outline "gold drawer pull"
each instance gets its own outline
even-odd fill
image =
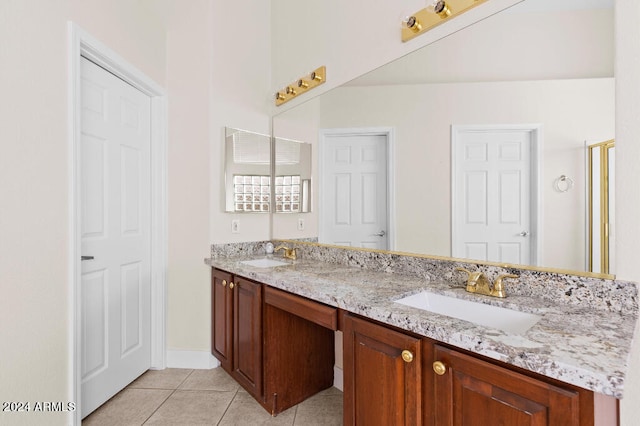
[[[440,361],[435,361],[433,364],[433,368],[434,372],[438,375],[444,375],[446,372],[447,368],[444,363],[443,363]]]
[[[403,360],[408,363],[412,362],[414,358],[414,355],[408,350],[403,350],[401,354]]]
[[[235,285],[233,284],[235,283],[231,282],[229,284],[229,288],[232,289],[233,289]]]
[[[227,283],[227,281],[225,280],[222,281],[222,286],[225,287],[226,287]]]

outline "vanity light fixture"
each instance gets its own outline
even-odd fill
[[[275,103],[277,107],[288,101],[322,84],[326,81],[326,66],[321,66],[309,74],[297,80],[297,82],[286,87],[275,94]]]
[[[488,0],[428,0],[427,7],[404,19],[401,35],[402,41],[406,42],[453,17],[463,13],[472,8],[487,1]]]

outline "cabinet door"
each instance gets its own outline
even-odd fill
[[[240,277],[236,277],[233,288],[234,324],[233,339],[234,343],[233,362],[233,377],[257,398],[262,399],[263,379],[262,375],[263,367],[262,351],[263,347],[262,336],[262,285]]]
[[[229,289],[229,286],[232,282],[232,275],[223,271],[212,269],[212,285],[211,289],[212,305],[212,321],[211,328],[212,354],[220,361],[223,368],[228,372],[232,372],[232,359],[233,353],[232,348],[233,340],[232,294]]]
[[[344,322],[344,425],[418,425],[421,421],[421,341],[413,337],[365,320],[346,315]]]
[[[496,425],[541,426],[545,425],[560,426],[580,426],[579,392],[558,387],[449,349],[436,345],[434,352],[436,362],[442,363],[440,372],[445,374],[439,375],[433,372],[435,391],[435,425],[452,425],[477,426]]]

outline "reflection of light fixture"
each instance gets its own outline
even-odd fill
[[[422,26],[415,16],[411,16],[410,18],[409,16],[405,22],[406,27],[408,28],[412,31],[417,33],[418,32],[422,29]]]
[[[449,18],[463,13],[472,8],[488,0],[428,0],[427,7],[403,19],[402,36],[402,41],[407,41],[415,37],[444,22]]]
[[[430,12],[438,15],[441,19],[445,19],[451,15],[451,11],[447,3],[443,0],[437,0],[432,3],[428,5],[426,9]]]
[[[278,106],[325,82],[326,78],[326,67],[322,66],[305,76],[295,81],[296,82],[275,93],[275,104]]]

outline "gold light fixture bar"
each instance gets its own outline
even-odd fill
[[[326,81],[326,66],[321,66],[309,74],[299,79],[294,83],[282,89],[275,94],[275,105],[279,106],[300,95],[322,84]]]
[[[423,9],[417,12],[407,19],[402,28],[401,36],[403,42],[410,40],[443,23],[450,19],[463,13],[488,0],[440,0],[434,2],[432,7]]]

